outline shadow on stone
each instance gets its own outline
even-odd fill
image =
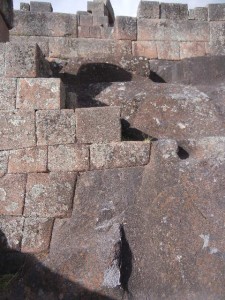
[[[80,285],[65,278],[53,272],[39,261],[34,256],[16,251],[10,249],[7,244],[7,240],[3,232],[0,230],[0,300],[22,300],[26,299],[33,300],[53,300],[57,299],[64,300],[109,300],[113,300],[113,299],[95,292],[91,292]]]

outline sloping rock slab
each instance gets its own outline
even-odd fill
[[[189,159],[181,160],[177,154],[177,143],[173,140],[160,140],[154,144],[150,163],[146,168],[143,177],[143,184],[135,207],[127,213],[125,221],[125,232],[133,254],[133,271],[128,286],[128,290],[134,299],[147,299],[158,300],[167,299],[172,300],[189,299],[198,300],[203,299],[210,300],[215,299],[220,300],[224,299],[225,291],[224,281],[225,277],[225,237],[224,228],[225,206],[225,189],[224,185],[225,175],[225,137],[214,137],[193,141],[180,142],[189,152]]]

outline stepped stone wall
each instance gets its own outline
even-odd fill
[[[32,0],[31,5],[25,3],[21,3],[21,11],[14,11],[14,27],[10,32],[10,40],[15,41],[38,42],[44,53],[51,58],[60,58],[83,57],[94,58],[99,56],[106,59],[112,56],[122,56],[131,54],[134,56],[144,56],[150,59],[156,59],[179,60],[184,58],[209,55],[225,55],[224,44],[225,36],[224,32],[225,24],[225,14],[224,12],[225,4],[209,4],[208,7],[197,8],[189,10],[187,5],[183,4],[177,4],[163,3],[148,1],[141,1],[138,8],[137,17],[114,16],[113,9],[109,1],[96,1],[87,3],[87,11],[77,12],[77,14],[71,14],[53,13],[50,3],[33,2]]]

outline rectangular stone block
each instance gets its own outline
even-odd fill
[[[157,59],[158,57],[157,49],[156,44],[156,42],[152,41],[137,41],[139,42],[134,42],[132,43],[133,47],[133,55],[136,56],[142,56],[146,57],[150,59]]]
[[[17,81],[16,79],[8,78],[0,78],[0,110],[11,110],[15,109],[16,105],[15,106],[16,102],[17,85]]]
[[[2,16],[0,14],[0,43],[4,42],[8,42],[9,40],[9,30]]]
[[[137,15],[138,18],[144,18],[155,19],[159,19],[160,15],[160,9],[159,2],[151,1],[140,1],[139,3]]]
[[[208,8],[206,7],[198,7],[194,9],[194,16],[195,20],[204,21],[208,21]]]
[[[34,1],[30,1],[30,11],[33,12],[53,12],[53,10],[52,6],[50,2],[42,2]]]
[[[104,3],[104,4],[106,8],[106,14],[109,18],[109,22],[110,26],[113,26],[115,19],[114,11],[112,6],[110,0],[94,0],[94,2],[99,2]]]
[[[208,7],[208,20],[211,21],[225,21],[225,4],[221,4],[223,3],[219,4],[209,4]]]
[[[225,46],[224,48],[225,42],[225,22],[210,22],[210,41],[208,49],[209,49],[209,53],[212,55],[225,55]]]
[[[91,26],[90,29],[90,38],[99,39],[101,38],[101,27],[99,26]]]
[[[184,42],[180,43],[180,59],[189,58],[191,57],[204,56],[206,55],[206,50],[205,43],[203,42]]]
[[[0,43],[0,66],[1,64],[0,73],[0,77],[4,76],[5,74],[5,50],[6,46],[5,48],[5,43]]]
[[[108,15],[108,11],[105,4],[103,4],[105,3],[101,1],[97,2],[93,2],[89,1],[87,3],[87,11],[93,15],[94,16],[106,16]]]
[[[82,57],[88,59],[106,59],[119,56],[123,56],[132,54],[132,46],[131,41],[125,40],[117,41],[109,39],[91,39],[81,38],[77,39],[65,38],[54,38],[49,41],[49,56],[56,58],[73,58]]]
[[[20,217],[6,216],[0,216],[0,229],[5,236],[6,240],[5,241],[1,241],[4,243],[7,249],[8,248],[14,250],[18,250],[18,252],[21,248],[22,233],[23,227],[24,219]]]
[[[40,146],[42,147],[27,148],[15,150],[11,150],[9,156],[8,173],[30,173],[43,172],[47,172],[47,147],[45,146]]]
[[[38,110],[49,110],[60,109],[65,108],[65,99],[66,97],[65,88],[61,80],[57,78],[26,78],[18,80],[18,89],[16,107],[20,109],[24,109],[31,110],[33,109]]]
[[[11,43],[7,43],[5,53],[5,69],[6,67],[5,73],[6,77],[42,77],[49,76],[49,69],[50,71],[49,62],[45,61],[42,53],[38,45],[36,44]]]
[[[76,116],[76,133],[77,139],[79,143],[84,143],[88,144],[95,143],[102,143],[117,142],[121,140],[121,135],[120,112],[120,107],[101,107],[97,108],[81,108],[75,110]]]
[[[25,195],[26,179],[26,175],[24,174],[8,174],[1,178],[0,179],[0,215],[6,215],[17,216],[22,215],[24,203]]]
[[[73,110],[66,109],[68,110],[48,110],[37,111],[36,116],[37,140],[37,145],[49,145],[66,144],[70,144],[75,142],[75,135],[76,127],[75,114]]]
[[[24,222],[23,236],[22,239],[21,251],[27,253],[38,253],[47,251],[49,249],[51,238],[53,226],[53,219],[45,218],[26,218]]]
[[[4,176],[7,173],[8,165],[9,151],[0,151],[0,178]]]
[[[23,148],[24,146],[31,147],[36,145],[35,132],[35,116],[34,112],[26,111],[22,111],[18,110],[10,111],[1,110],[0,113],[0,150],[5,150]]]
[[[180,58],[180,46],[179,42],[167,42],[169,41],[162,42],[158,41],[157,44],[158,59],[173,60],[179,60]]]
[[[114,27],[101,27],[101,38],[104,39],[114,39]]]
[[[28,3],[21,2],[20,5],[20,10],[23,11],[30,11],[30,4]]]
[[[185,21],[185,20],[181,21],[163,20],[139,19],[138,20],[138,33],[137,40],[142,41],[205,41],[209,41],[209,23],[204,21],[189,20]]]
[[[49,55],[49,39],[48,37],[32,36],[20,36],[10,35],[10,42],[22,44],[26,44],[33,45],[39,44],[38,45],[41,50],[41,51],[45,57],[48,57]]]
[[[187,20],[188,18],[188,6],[187,4],[169,3],[161,3],[160,5],[161,19],[180,20]]]
[[[14,11],[14,26],[10,33],[11,35],[24,36],[37,36],[58,37],[69,36],[73,37],[77,37],[77,33],[78,23],[76,14],[54,13],[53,14],[47,13],[36,12]]]
[[[93,25],[96,26],[108,27],[109,25],[109,20],[108,16],[93,16]]]
[[[79,25],[82,26],[92,26],[93,24],[93,16],[91,15],[80,15],[79,18]]]
[[[28,179],[26,189],[26,194],[24,214],[27,217],[42,217],[46,218],[51,217],[68,217],[71,212],[73,199],[74,195],[74,190],[76,178],[76,174],[72,172],[64,173],[36,173],[28,174]]]
[[[48,149],[48,170],[53,172],[76,171],[85,171],[89,169],[89,147],[86,145],[75,144],[71,144],[69,145],[65,145],[49,146]]]
[[[193,9],[189,9],[188,15],[188,19],[190,20],[194,20],[195,18],[195,10]]]
[[[90,38],[90,26],[78,26],[78,37],[81,38]]]
[[[132,17],[128,17],[118,16],[117,18],[116,16],[115,27],[115,38],[119,40],[136,40],[137,38],[137,18]]]
[[[150,155],[150,142],[120,142],[122,143],[98,144],[94,144],[90,146],[90,164],[91,170],[97,169],[131,167],[145,165],[149,163]]]

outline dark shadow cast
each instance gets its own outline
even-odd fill
[[[125,231],[123,226],[122,224],[120,228],[121,238],[121,244],[120,263],[120,270],[121,274],[120,279],[121,286],[125,292],[129,294],[129,290],[128,286],[129,280],[131,276],[132,272],[132,267],[133,255],[131,249],[127,240],[126,237]]]
[[[150,73],[149,80],[150,78],[153,82],[158,83],[166,83],[166,81],[155,72],[151,71]]]
[[[12,250],[8,247],[6,238],[3,232],[0,229],[0,299],[3,300],[75,300],[112,300],[114,299],[103,295],[99,293],[92,292],[86,289],[79,284],[73,282],[53,272],[39,261],[34,256],[16,251]]]
[[[96,96],[104,90],[111,85],[112,82],[124,82],[132,80],[132,75],[131,73],[116,65],[107,63],[84,63],[78,66],[78,62],[76,62],[72,69],[73,71],[62,65],[52,62],[51,67],[54,77],[61,78],[66,88],[67,99],[66,100],[66,108],[72,109],[77,108],[105,106],[107,105],[95,99]],[[93,87],[90,92],[89,86],[93,83]]]
[[[122,130],[122,140],[125,141],[142,141],[146,140],[157,141],[157,139],[144,133],[141,131],[135,128],[130,127],[130,123],[127,120],[123,119],[121,120]]]
[[[189,154],[186,150],[179,146],[178,145],[177,153],[178,157],[183,160],[188,159],[189,158]]]

